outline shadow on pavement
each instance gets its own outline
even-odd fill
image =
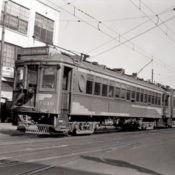
[[[126,168],[130,168],[138,171],[138,172],[151,174],[152,175],[164,175],[162,174],[161,174],[152,170],[139,166],[135,165],[125,161],[119,160],[105,159],[101,159],[97,157],[85,156],[80,156],[83,158],[87,160],[98,162],[108,164],[114,166],[116,166]]]
[[[106,175],[104,174],[100,174],[86,171],[73,169],[51,165],[47,165],[36,163],[32,163],[15,161],[7,159],[3,159],[5,160],[0,160],[0,174],[5,175],[22,175],[27,174],[44,175]]]

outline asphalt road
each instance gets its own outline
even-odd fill
[[[148,131],[130,132],[103,133],[94,135],[86,136],[62,137],[60,136],[56,137],[25,135],[19,133],[13,130],[0,130],[0,175],[28,175],[32,174],[37,175],[80,175],[101,175],[105,174],[118,175],[175,175],[175,128],[171,129],[165,129]]]

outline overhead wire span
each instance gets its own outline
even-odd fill
[[[116,40],[116,41],[123,44],[127,47],[133,50],[133,45],[136,45],[135,44],[131,42],[131,46],[127,45],[127,42],[121,42],[121,40],[117,40],[118,39],[114,37],[106,32],[104,32],[100,27],[100,31],[98,26],[99,25],[95,26],[87,22],[83,19],[77,16],[74,17],[78,18],[81,21],[94,28],[102,33],[107,36],[111,38],[113,39],[111,40]],[[97,24],[99,24],[99,21],[101,21],[92,16],[80,9],[71,4],[67,4],[69,5],[76,9],[80,12],[92,19],[97,21]],[[101,27],[102,25],[104,26],[109,29],[109,30],[114,32],[116,35],[120,35],[120,39],[121,37],[121,35],[112,29],[105,25],[101,22]],[[135,46],[134,47],[135,48],[134,51],[141,55],[145,57],[145,55],[146,54],[141,53],[140,51],[138,52]],[[65,11],[69,14],[72,15],[72,13],[67,10],[65,10],[65,9],[58,6],[58,5],[56,5],[60,8]],[[55,6],[56,4],[49,0],[46,0],[54,4]],[[162,12],[162,14],[166,12],[168,10],[166,10]],[[63,1],[67,3],[67,1],[63,0]],[[149,57],[147,56],[146,56],[147,59]],[[149,58],[150,60],[152,59],[150,58]],[[127,39],[126,40],[129,42]]]
[[[112,35],[111,35],[107,33],[102,30],[98,30],[98,27],[93,25],[89,23],[85,20],[76,15],[75,16],[69,11],[61,7],[49,0],[46,0],[51,3],[55,6],[56,6],[61,10],[62,10],[70,15],[75,17],[76,18],[80,21],[83,22],[88,25],[102,33],[107,36],[112,38],[112,39],[117,41]],[[143,52],[137,51],[135,45],[133,47],[133,42],[132,44],[131,42],[132,46],[128,46],[127,43],[135,38],[140,36],[141,35],[142,35],[147,32],[149,31],[145,31],[141,33],[124,41],[125,42],[118,41],[121,44],[117,45],[118,48],[120,45],[124,45],[129,48],[133,50],[139,54],[150,60],[151,60],[153,56],[151,54],[151,57],[144,53],[143,55]],[[166,9],[160,13],[159,12],[159,16],[172,11],[172,7],[173,9],[175,6],[172,6],[167,9]],[[80,10],[79,11],[84,13],[84,14],[92,18],[93,19],[97,19],[93,17],[87,13],[85,13],[83,12],[85,11]],[[67,3],[67,1],[63,0],[63,1]],[[121,35],[119,34],[117,35],[120,35],[120,39],[121,37]],[[74,5],[75,9],[77,8]],[[153,29],[149,29],[147,30],[151,30]],[[107,51],[105,49],[105,51],[103,53]],[[97,20],[98,22],[100,21],[98,20]],[[158,27],[160,25],[159,23]],[[71,4],[66,4],[69,5]],[[142,50],[145,52],[143,49]],[[153,28],[155,28],[154,26]],[[116,34],[116,31],[115,32]],[[111,48],[110,49],[111,51]]]
[[[168,37],[170,41],[172,41],[175,45],[175,40],[171,37],[168,35],[167,36],[167,32],[162,29],[158,24],[160,22],[161,22],[160,18],[158,14],[155,14],[155,15],[157,19],[157,21],[155,22],[149,17],[150,16],[146,14],[143,10],[144,9],[139,8],[135,2],[132,1],[134,0],[128,0],[138,9],[140,10],[138,11],[141,11],[143,15],[147,16],[147,18],[151,20],[154,24],[155,25],[157,25],[159,29],[162,33],[166,35],[166,37]],[[144,4],[142,6],[144,5],[147,9],[148,8],[144,3],[140,1],[140,3]],[[153,13],[152,9],[151,12]],[[149,9],[150,11],[150,8]]]
[[[85,12],[82,10],[77,9],[79,10],[79,11],[86,15],[90,18],[94,20],[98,23],[98,25],[97,29],[102,32],[104,33],[102,34],[107,34],[108,37],[112,38],[112,41],[116,40],[117,42],[121,43],[121,39],[128,40],[126,39],[121,35],[119,33],[112,29],[108,26],[103,23],[103,22],[98,20],[97,18],[93,17],[86,12]],[[144,54],[139,51],[137,51],[135,43],[131,43],[133,42],[129,43],[132,45],[130,46],[126,44],[128,43],[124,44],[124,45],[132,50],[145,57],[148,58],[148,56],[144,56],[147,54]],[[99,28],[100,25],[99,24],[115,34],[116,35],[118,36],[116,37],[114,37],[103,31]],[[70,5],[74,8],[76,7],[74,5]],[[66,1],[64,0],[63,0],[64,2]],[[105,43],[101,44],[104,45],[104,44]],[[150,57],[149,60],[151,59]],[[88,53],[89,55],[89,52]]]
[[[156,14],[150,7],[143,2],[141,3],[154,14]],[[164,25],[168,30],[168,31],[174,35],[175,37],[175,32],[169,28],[165,23]],[[159,17],[160,22],[161,20],[160,15]],[[173,10],[175,10],[174,8]]]
[[[175,16],[174,16],[170,18],[169,18],[166,20],[162,22],[155,26],[155,24],[153,27],[149,28],[146,30],[132,37],[127,40],[126,40],[123,42],[122,42],[119,44],[110,48],[103,51],[93,56],[93,58],[94,58],[103,54],[116,48],[136,38],[137,38],[142,35],[152,30],[165,23],[175,18]]]

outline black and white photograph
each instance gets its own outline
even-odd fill
[[[0,0],[0,175],[175,175],[175,36],[175,0],[35,0]]]

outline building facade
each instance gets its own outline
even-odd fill
[[[12,101],[12,95],[15,61],[17,54],[18,49],[25,47],[31,47],[44,46],[48,44],[58,45],[59,20],[60,16],[60,12],[56,9],[39,0],[1,0],[0,3],[0,44],[2,39],[2,23],[4,11],[4,7],[5,1],[7,1],[6,5],[5,22],[4,46],[3,58],[2,77],[2,88],[1,95],[2,99],[5,98]]]

